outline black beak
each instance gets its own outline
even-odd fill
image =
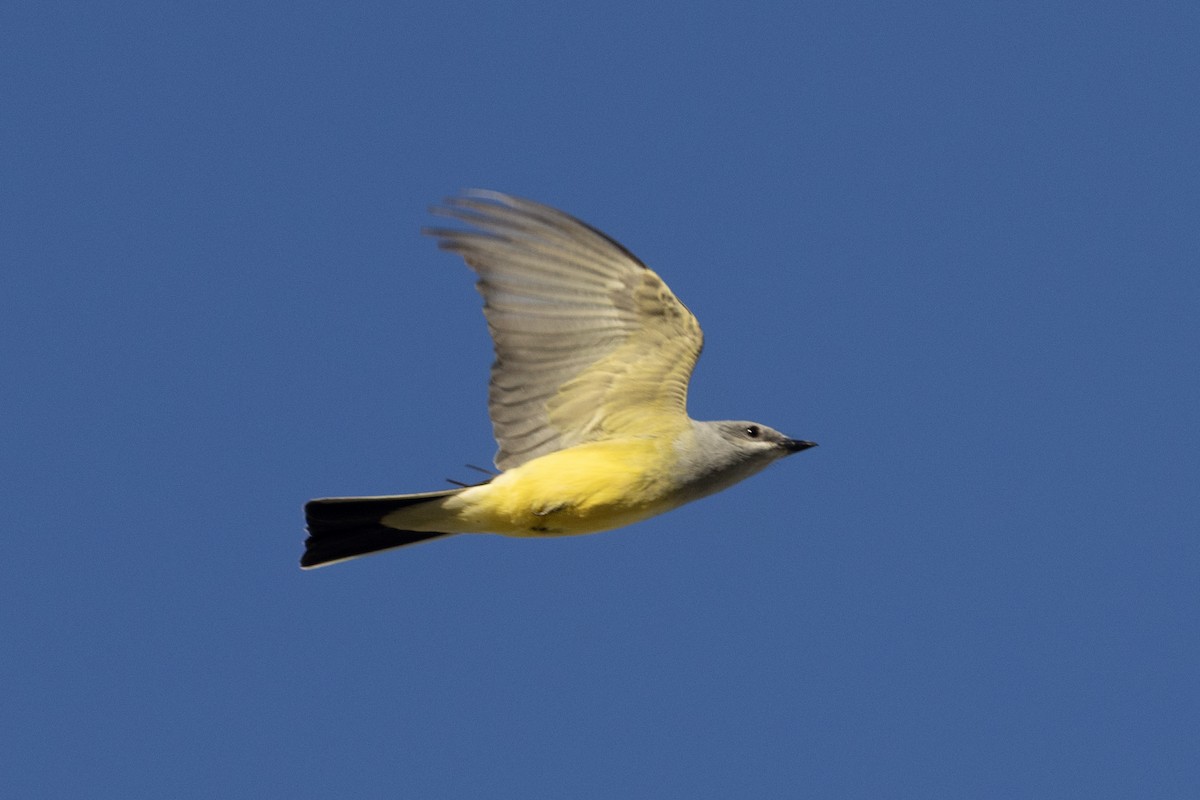
[[[786,439],[782,442],[782,446],[787,450],[789,454],[799,452],[817,446],[817,443],[809,441],[790,439]]]

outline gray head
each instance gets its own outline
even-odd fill
[[[700,497],[723,489],[760,471],[775,461],[792,454],[816,446],[814,442],[793,439],[763,424],[747,421],[693,421],[695,436],[686,446],[681,444],[680,465],[686,487],[692,491],[694,497]]]

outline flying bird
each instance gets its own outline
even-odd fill
[[[499,449],[494,463],[501,472],[483,484],[415,494],[313,499],[304,506],[309,534],[300,566],[312,568],[452,534],[491,533],[517,537],[548,537],[599,532],[641,521],[727,488],[784,457],[815,446],[813,442],[789,438],[771,427],[751,421],[695,421],[686,414],[687,385],[704,341],[699,323],[661,278],[618,242],[587,224],[551,207],[496,192],[474,191],[449,200],[434,212],[470,227],[427,229],[443,249],[459,254],[476,273],[495,353],[489,388],[489,412]]]

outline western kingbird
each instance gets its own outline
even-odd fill
[[[443,249],[458,253],[476,273],[495,353],[489,388],[489,411],[499,449],[494,462],[501,472],[480,485],[417,494],[315,499],[305,505],[308,535],[300,566],[312,568],[451,534],[484,532],[520,537],[545,537],[598,532],[641,521],[731,486],[781,458],[814,446],[812,442],[792,439],[765,425],[746,421],[694,421],[685,412],[689,378],[702,349],[702,332],[696,319],[655,273],[619,243],[583,222],[547,206],[495,192],[475,191],[449,201],[435,212],[474,227],[427,229]]]

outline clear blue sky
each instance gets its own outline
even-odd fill
[[[10,797],[815,798],[1187,798],[1200,796],[1200,5],[1179,3],[286,3],[177,4],[11,3],[0,14],[0,358],[0,470],[6,507],[0,577],[1,781]],[[553,203],[609,232],[657,270],[704,324],[708,343],[691,389],[697,418],[749,417],[822,444],[721,495],[620,532],[549,542],[465,536],[302,574],[303,502],[312,496],[436,490],[494,453],[485,407],[490,346],[469,270],[418,233],[432,202],[473,185]]]

